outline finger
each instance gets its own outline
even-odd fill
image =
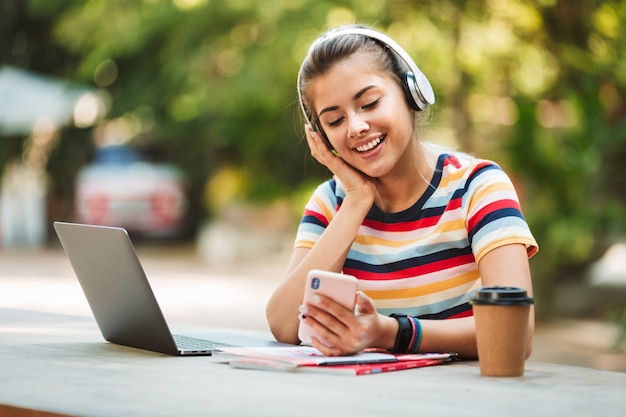
[[[353,312],[329,298],[317,295],[315,303],[306,305],[306,316],[307,323],[312,329],[317,339],[317,346],[311,340],[311,344],[328,355],[342,355],[355,353],[363,348],[363,337],[365,330]],[[339,312],[330,313],[330,310],[337,308]]]
[[[305,319],[309,327],[312,331],[312,334],[310,344],[326,355],[340,354],[341,350],[339,347],[341,343],[341,339],[339,335],[335,334],[326,327],[311,316],[307,316]]]
[[[323,343],[316,338],[312,338],[311,345],[321,352],[324,356],[340,356],[348,354],[348,353],[344,351],[337,347],[332,346],[328,346]]]
[[[336,151],[331,151],[326,141],[319,132],[315,131],[310,125],[306,125],[305,129],[306,133],[307,141],[311,150],[312,155],[322,164],[327,165],[329,161],[331,161],[337,157]]]
[[[328,297],[318,294],[315,296],[315,303],[310,305],[326,317],[322,318],[320,315],[320,321],[329,323],[334,320],[342,324],[343,327],[350,327],[356,320],[354,315],[354,311],[347,308],[343,305]],[[344,329],[340,329],[341,332]]]
[[[356,295],[356,303],[358,314],[366,314],[375,313],[376,309],[372,301],[366,294],[359,290]]]
[[[317,336],[318,340],[327,347],[333,347],[346,346],[350,345],[352,338],[346,336],[351,335],[351,330],[350,326],[325,310],[316,307],[315,305],[307,304],[305,317],[306,315],[307,324]]]
[[[319,133],[309,130],[307,136],[307,142],[311,151],[311,153],[314,157],[316,159],[322,163],[327,159],[326,153],[330,153]]]
[[[330,311],[312,304],[307,304],[305,316],[309,319],[314,320],[315,330],[327,340],[331,337],[335,336],[336,337],[349,330],[348,320],[340,318],[334,313]]]
[[[321,138],[320,138],[318,133],[313,130],[311,126],[307,124],[305,127],[306,136],[308,141],[310,145],[312,141],[313,143],[317,144]]]

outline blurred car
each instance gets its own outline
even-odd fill
[[[90,224],[123,227],[132,233],[164,237],[176,236],[184,231],[188,200],[186,183],[182,172],[171,164],[153,163],[148,161],[130,147],[117,145],[97,149],[93,162],[80,169],[77,176],[75,200],[77,222]]]

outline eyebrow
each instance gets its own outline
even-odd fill
[[[369,85],[360,90],[354,95],[353,100],[355,101],[359,99],[362,96],[369,90],[377,86],[373,85]],[[331,107],[327,107],[320,111],[319,115],[318,113],[318,119],[323,114],[326,112],[334,111],[340,108],[338,107],[340,106],[329,106]]]

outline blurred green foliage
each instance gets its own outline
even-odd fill
[[[310,158],[302,134],[295,90],[296,73],[310,43],[321,30],[346,23],[362,22],[386,31],[408,50],[431,81],[437,94],[433,122],[426,133],[428,139],[499,161],[518,185],[525,214],[542,248],[532,263],[541,311],[547,311],[554,283],[596,259],[609,244],[625,232],[626,167],[626,36],[626,1],[560,0],[269,0],[5,0],[0,7],[0,58],[3,62],[101,88],[110,98],[109,118],[125,120],[135,144],[159,150],[157,155],[181,166],[188,174],[192,188],[194,215],[197,221],[211,214],[204,197],[206,185],[214,175],[235,171],[242,196],[256,201],[295,194],[328,174]],[[53,191],[71,200],[72,174],[89,156],[88,131],[66,128],[50,158],[48,169],[53,176]],[[8,160],[18,147],[4,145],[0,163]]]

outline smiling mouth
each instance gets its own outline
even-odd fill
[[[356,151],[360,153],[364,153],[369,151],[375,148],[381,144],[384,141],[385,137],[381,136],[361,146],[355,148]]]

